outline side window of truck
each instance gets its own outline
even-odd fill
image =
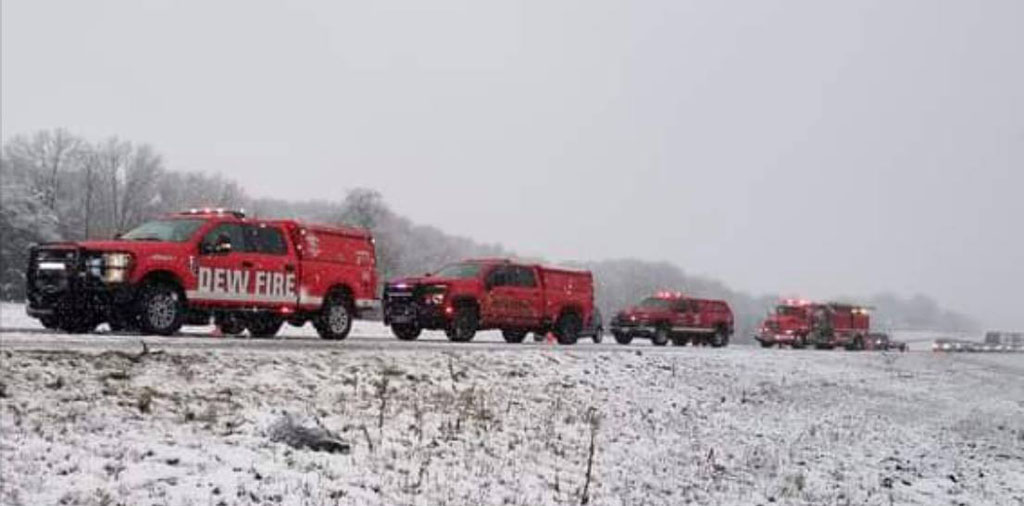
[[[230,241],[232,252],[245,252],[247,249],[247,245],[244,231],[242,225],[235,223],[223,223],[215,227],[205,234],[201,243],[201,252],[211,252],[223,236]]]
[[[515,285],[520,287],[533,288],[537,287],[537,283],[534,270],[528,267],[523,267],[514,267],[515,277]]]
[[[249,250],[256,253],[271,255],[286,255],[288,252],[288,247],[281,230],[277,227],[262,225],[247,225],[246,230],[249,242]]]
[[[511,268],[504,266],[497,266],[487,275],[487,283],[491,288],[495,287],[508,286],[513,284],[513,276]]]

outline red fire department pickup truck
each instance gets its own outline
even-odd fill
[[[424,329],[445,330],[450,341],[463,342],[471,340],[478,330],[500,329],[506,342],[521,343],[529,332],[545,333],[552,330],[561,344],[575,344],[584,326],[590,326],[594,311],[594,295],[592,274],[588,271],[581,271],[515,262],[505,259],[482,259],[464,261],[446,266],[435,273],[420,277],[393,280],[385,285],[383,296],[384,321],[399,339],[415,340]]]
[[[841,346],[851,350],[865,350],[866,337],[869,333],[870,320],[869,308],[844,303],[820,303],[803,300],[786,299],[780,302],[772,313],[764,320],[758,333],[755,338],[765,347],[789,345],[794,348],[801,348],[809,346],[825,349]]]
[[[45,244],[32,248],[27,274],[28,314],[41,320],[44,326],[75,332],[88,332],[105,321],[114,329],[137,329],[150,334],[171,335],[184,324],[205,325],[212,319],[226,334],[237,334],[247,329],[254,337],[270,337],[277,333],[285,321],[298,326],[310,321],[324,339],[345,339],[355,318],[376,304],[375,244],[368,232],[360,229],[301,224],[297,222],[247,219],[242,212],[205,209],[171,215],[142,225],[110,241],[92,241]]]
[[[678,292],[660,292],[654,296],[646,298],[637,305],[618,313],[612,321],[611,328],[614,337],[619,344],[630,344],[635,337],[649,338],[655,346],[664,346],[671,340],[674,345],[681,346],[691,342],[695,345],[710,345],[716,347],[726,346],[734,330],[734,319],[730,308],[725,301],[686,297]]]

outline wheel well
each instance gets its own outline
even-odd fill
[[[577,306],[564,306],[559,312],[558,318],[556,319],[556,323],[564,317],[570,314],[576,316],[580,321],[581,325],[585,325],[586,322],[583,321],[583,311]]]
[[[184,285],[180,278],[175,274],[169,271],[160,270],[151,272],[145,275],[140,283],[140,286],[144,286],[151,283],[159,282],[169,284],[173,286],[179,291],[181,296],[185,296],[183,287]]]
[[[479,304],[477,300],[473,297],[463,296],[453,300],[452,305],[454,307],[462,307],[467,306],[471,307],[476,310],[479,315]]]
[[[354,310],[354,305],[353,292],[349,286],[341,284],[331,286],[327,291],[324,298],[326,303],[326,299],[335,294],[340,294],[345,297],[348,303],[350,311]]]

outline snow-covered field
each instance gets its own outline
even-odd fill
[[[214,337],[145,338],[149,354],[141,354],[141,338],[130,336],[67,337],[35,330],[18,305],[0,307],[0,459],[1,504],[582,504],[862,504],[1024,504],[1024,355],[951,355],[920,352],[897,354],[773,350],[736,346],[725,349],[534,345],[484,345],[447,343],[436,336],[424,343],[399,343],[375,323],[361,323],[352,339],[338,343],[298,339],[268,341],[228,340],[238,346],[204,347]],[[277,440],[284,420],[333,432],[352,446],[346,454],[293,448]],[[291,337],[306,336],[306,329],[292,329]]]

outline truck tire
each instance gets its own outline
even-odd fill
[[[713,335],[710,342],[711,346],[715,348],[719,348],[727,346],[729,341],[729,337],[727,332],[723,329],[719,328]]]
[[[446,330],[446,334],[449,340],[453,342],[468,342],[472,340],[476,333],[478,328],[478,317],[476,309],[468,305],[462,305],[456,308],[450,327]]]
[[[557,321],[555,329],[555,335],[559,343],[563,345],[574,345],[578,340],[582,325],[580,318],[574,313],[566,312]]]
[[[859,351],[864,350],[864,341],[861,335],[856,335],[851,342],[846,348],[849,351]]]
[[[352,325],[353,306],[348,296],[344,292],[336,291],[328,295],[319,314],[313,319],[313,325],[322,339],[331,340],[344,340],[350,333]]]
[[[601,344],[603,340],[604,329],[602,327],[598,327],[595,331],[595,333],[593,337],[593,342],[596,344]]]
[[[807,345],[806,336],[802,334],[798,334],[795,338],[791,345],[791,349],[804,349]]]
[[[246,323],[239,318],[231,316],[232,317],[224,317],[215,319],[215,324],[222,334],[227,335],[235,336],[240,334],[246,330]]]
[[[180,291],[173,285],[163,282],[153,282],[146,285],[141,291],[138,301],[138,322],[143,333],[167,336],[176,333],[184,323],[185,311],[183,300]]]
[[[253,317],[248,321],[246,326],[253,338],[270,338],[275,336],[280,330],[284,322],[282,318],[272,315],[258,315]]]
[[[771,348],[775,343],[773,342],[762,340],[757,341],[759,342],[762,348]],[[796,346],[794,343],[794,347]]]
[[[629,345],[632,341],[632,335],[628,333],[617,332],[613,332],[613,336],[616,342],[621,345]]]
[[[509,343],[515,344],[522,343],[527,335],[527,331],[515,330],[507,330],[502,330],[502,334],[505,341]]]
[[[69,334],[80,334],[92,332],[98,324],[94,315],[88,313],[83,311],[78,313],[71,313],[60,316],[57,320],[57,328]]]
[[[669,336],[668,329],[663,326],[659,326],[655,331],[651,339],[652,344],[656,346],[664,346],[668,344],[669,340]]]
[[[53,316],[45,316],[40,318],[40,322],[45,329],[54,330],[59,329],[59,322],[57,318]]]
[[[415,324],[391,324],[392,333],[399,339],[405,341],[412,341],[417,339],[420,335],[422,331],[421,327]]]
[[[688,336],[684,334],[680,334],[672,337],[671,339],[674,346],[685,346],[688,344],[689,340]]]
[[[124,313],[120,312],[114,312],[109,317],[107,324],[111,332],[136,332],[140,330],[140,326],[138,321],[138,317],[136,314],[129,312]]]

